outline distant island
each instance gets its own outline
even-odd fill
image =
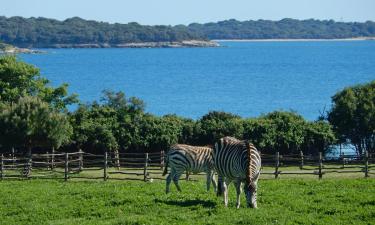
[[[233,19],[213,23],[182,25],[171,26],[159,25],[154,26],[142,25],[135,22],[125,24],[101,22],[74,17],[61,21],[53,19],[43,18],[4,17],[0,15],[0,41],[22,48],[106,48],[110,47],[123,48],[156,48],[203,47],[218,47],[218,43],[210,40],[291,40],[312,39],[316,40],[327,39],[373,39],[375,35],[375,23],[371,21],[363,22],[336,22],[332,20],[316,20],[312,19],[306,20],[284,19],[279,21],[261,20],[238,21]]]

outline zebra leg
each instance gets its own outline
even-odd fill
[[[255,181],[254,184],[254,189],[252,193],[251,206],[253,208],[257,208],[257,181]]]
[[[207,191],[211,190],[210,189],[211,179],[212,176],[210,171],[207,171],[206,174],[206,183]]]
[[[180,177],[182,174],[176,172],[173,177],[173,181],[178,191],[181,192],[182,191],[180,187],[178,182],[180,178]]]
[[[217,186],[218,186],[215,178],[215,174],[216,173],[212,172],[211,177],[212,184],[215,192],[217,192]]]
[[[222,195],[223,193],[223,184],[224,180],[223,182],[223,177],[219,175],[218,176],[217,192],[215,193],[217,193],[217,197]]]
[[[236,207],[237,209],[240,208],[240,202],[241,186],[241,181],[237,180],[238,181],[234,182],[234,184],[236,188],[236,198],[237,196],[236,203]]]
[[[166,193],[167,195],[170,191],[170,186],[172,178],[172,170],[167,177],[166,180]]]
[[[227,183],[224,178],[222,184],[222,189],[224,193],[224,203],[226,208],[228,205],[228,196],[229,186],[229,182]]]

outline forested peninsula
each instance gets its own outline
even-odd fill
[[[218,47],[217,43],[209,40],[218,39],[226,40],[231,39],[325,39],[339,39],[356,38],[375,39],[375,22],[369,21],[363,23],[359,22],[336,22],[332,20],[316,20],[312,19],[306,20],[284,19],[279,21],[261,20],[238,21],[233,19],[213,23],[182,25],[171,26],[161,25],[151,26],[143,25],[133,22],[125,24],[101,22],[74,17],[62,21],[40,17],[36,18],[8,17],[0,16],[0,41],[22,48],[92,48],[115,47],[140,48],[165,47]]]
[[[211,42],[206,38],[191,31],[185,26],[151,26],[141,25],[134,22],[126,24],[99,22],[90,20],[85,20],[78,17],[75,17],[62,21],[44,18],[0,17],[0,41],[19,47],[34,48],[90,48],[113,47],[131,47],[129,48],[150,47],[214,47],[218,46],[216,42]]]

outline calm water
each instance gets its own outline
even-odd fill
[[[48,54],[32,55],[21,55],[24,60],[41,68],[42,74],[52,81],[54,85],[66,82],[70,84],[70,92],[78,93],[82,101],[100,100],[102,90],[107,89],[124,91],[128,96],[137,96],[147,103],[147,111],[159,115],[175,113],[179,115],[196,119],[212,110],[222,110],[246,117],[252,117],[275,110],[295,110],[309,120],[315,120],[323,110],[330,107],[330,97],[346,86],[375,80],[375,41],[352,42],[222,42],[227,47],[219,48],[152,49],[47,49]]]

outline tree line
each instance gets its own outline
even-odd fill
[[[363,23],[359,22],[337,22],[333,20],[317,20],[313,19],[301,20],[286,18],[278,21],[264,20],[258,20],[238,21],[234,19],[222,21],[215,23],[207,23],[203,24],[195,23],[189,25],[189,30],[204,36],[210,39],[326,39],[362,37],[375,37],[375,22],[369,21]]]
[[[134,97],[128,97],[122,92],[104,91],[101,100],[85,104],[80,104],[76,110],[68,111],[66,106],[79,102],[77,95],[69,95],[67,91],[67,83],[57,87],[52,87],[47,79],[42,77],[38,68],[19,60],[13,56],[0,57],[0,150],[7,153],[12,146],[28,154],[34,149],[60,148],[65,151],[76,151],[81,148],[84,152],[101,153],[105,151],[119,152],[149,152],[167,150],[172,144],[181,143],[196,145],[213,145],[220,137],[231,136],[252,141],[263,153],[273,153],[277,151],[283,154],[298,153],[302,151],[306,154],[315,154],[330,151],[329,147],[335,144],[349,142],[356,146],[358,154],[366,150],[374,153],[375,135],[375,81],[365,84],[346,88],[332,97],[332,109],[324,116],[315,121],[308,121],[296,113],[288,111],[276,111],[254,118],[244,118],[230,113],[214,111],[208,113],[197,120],[181,117],[174,115],[156,116],[145,111],[145,104],[141,99]]]
[[[226,39],[296,39],[300,38],[309,39],[325,39],[342,38],[365,37],[375,37],[375,23],[371,21],[363,22],[337,22],[333,20],[317,20],[311,19],[307,20],[283,19],[279,21],[261,20],[238,21],[234,19],[205,24],[193,23],[187,26],[183,25],[169,26],[162,25],[152,26],[141,25],[135,22],[124,24],[116,23],[112,24],[104,22],[99,22],[91,20],[85,20],[78,17],[69,18],[63,21],[39,17],[38,18],[8,17],[0,16],[0,41],[20,47],[55,47],[60,44],[121,44],[135,42],[167,42],[187,40]]]
[[[91,20],[85,20],[78,17],[69,18],[63,21],[39,17],[35,18],[12,17],[8,18],[0,15],[0,41],[20,47],[53,47],[58,44],[119,44],[137,42],[167,42],[187,40],[204,40],[205,38],[188,29],[186,26],[166,26],[162,25],[156,26],[149,26],[143,25],[133,22],[126,24],[99,22]]]

